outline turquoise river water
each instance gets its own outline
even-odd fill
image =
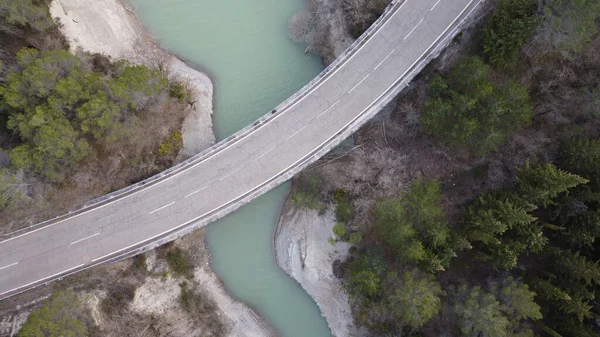
[[[316,76],[323,68],[319,58],[304,53],[303,47],[292,43],[287,36],[287,22],[290,16],[303,6],[302,0],[126,0],[134,6],[141,21],[158,39],[163,47],[179,55],[182,59],[205,69],[213,80],[215,91],[213,116],[216,136],[220,140],[242,128],[270,110]],[[298,284],[282,272],[276,265],[273,252],[272,237],[283,201],[289,189],[289,184],[284,184],[229,216],[210,225],[207,231],[207,240],[212,256],[212,267],[224,283],[230,293],[256,310],[284,337],[309,337],[331,336],[330,332],[315,303]]]

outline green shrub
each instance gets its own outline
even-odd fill
[[[164,142],[160,144],[158,151],[160,155],[165,156],[176,156],[179,151],[183,145],[183,139],[182,135],[178,130],[174,130],[169,138],[164,141]]]
[[[292,199],[296,207],[301,208],[305,208],[318,210],[321,214],[325,212],[326,208],[326,204],[322,199],[321,193],[319,188],[322,182],[320,176],[311,171],[307,171],[301,173],[294,181],[294,186],[292,194]]]
[[[359,245],[362,241],[362,234],[359,232],[353,232],[352,234],[351,232],[349,239],[349,243],[356,246],[357,245]]]
[[[171,82],[169,85],[169,93],[170,97],[176,98],[180,103],[183,103],[185,99],[186,95],[186,91],[185,87],[182,83],[178,82]]]
[[[184,252],[179,248],[173,248],[166,254],[165,258],[168,264],[171,271],[177,275],[183,276],[190,279],[193,278],[193,270],[194,266]]]
[[[342,238],[346,233],[346,228],[343,222],[338,222],[334,225],[333,230],[333,232],[337,237]]]
[[[335,193],[334,197],[336,204],[335,212],[337,221],[348,222],[352,219],[354,210],[352,205],[348,197],[347,192],[341,189],[337,189]]]

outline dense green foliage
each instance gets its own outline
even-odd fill
[[[498,269],[513,269],[517,264],[519,255],[524,252],[541,252],[548,241],[547,236],[543,232],[543,224],[532,214],[540,206],[547,206],[553,198],[573,187],[588,182],[584,178],[561,170],[551,164],[539,165],[527,165],[518,171],[518,182],[515,188],[482,195],[466,209],[466,237],[476,246],[478,256],[486,260],[490,260],[494,267]]]
[[[18,333],[18,337],[83,337],[88,336],[88,330],[83,320],[85,311],[80,299],[71,292],[68,291],[64,292],[57,292],[43,302],[41,307],[34,309],[29,316],[27,321]]]
[[[455,289],[451,289],[453,300],[452,311],[455,317],[456,322],[464,336],[493,337],[532,336],[533,332],[521,323],[523,319],[537,320],[542,318],[539,305],[534,302],[535,293],[529,290],[527,285],[517,282],[510,277],[502,280],[501,284],[493,284],[490,293],[476,286],[470,288],[463,284]]]
[[[335,235],[339,238],[341,238],[345,236],[346,232],[346,228],[343,222],[337,222],[334,226],[332,230]]]
[[[292,194],[292,199],[296,207],[301,208],[305,208],[319,210],[320,212],[324,212],[326,208],[326,204],[322,199],[321,192],[320,194],[321,177],[309,171],[301,173],[295,181],[295,183]]]
[[[338,221],[347,222],[351,220],[353,215],[353,207],[349,199],[347,192],[343,190],[339,189],[335,192],[334,196],[335,204],[336,202],[335,214]]]
[[[489,67],[479,57],[469,57],[459,62],[445,78],[436,75],[427,86],[429,97],[426,102],[421,118],[422,128],[425,133],[437,137],[446,145],[466,145],[470,148],[482,153],[494,150],[504,142],[505,136],[509,131],[517,129],[530,122],[532,117],[532,109],[527,88],[512,81],[503,86],[496,85],[489,80]]]
[[[81,58],[62,50],[46,52],[40,52],[34,49],[24,49],[17,54],[19,68],[9,74],[4,85],[0,89],[0,94],[3,98],[8,109],[8,119],[7,126],[21,138],[23,143],[12,150],[10,154],[15,169],[23,169],[52,181],[59,181],[63,179],[67,170],[90,154],[93,142],[114,141],[120,134],[128,115],[157,101],[157,96],[167,83],[158,72],[143,66],[130,66],[122,63],[115,66],[113,77],[91,71]]]
[[[596,21],[600,14],[600,1],[596,0],[549,0],[545,6],[546,34],[549,43],[557,50],[567,57],[571,57],[582,52],[585,47],[590,43],[593,37],[597,34]]]
[[[43,31],[54,26],[54,23],[51,18],[47,7],[41,0],[21,0],[17,1],[13,0],[0,0],[0,26],[7,26],[6,28],[13,26],[27,27],[37,31]]]
[[[409,191],[395,198],[379,202],[376,207],[376,220],[380,227],[383,240],[395,253],[398,260],[422,265],[425,269],[431,271],[444,270],[448,265],[451,258],[455,256],[454,238],[450,231],[441,207],[441,195],[439,182],[431,181],[416,181]]]
[[[384,298],[383,305],[376,307],[376,310],[384,310],[379,314],[384,317],[388,315],[401,322],[411,329],[421,327],[441,310],[441,301],[440,297],[442,294],[441,288],[434,275],[415,269],[404,271],[400,277],[395,273],[389,273],[384,282]]]
[[[502,67],[514,67],[518,61],[522,45],[532,36],[540,21],[540,18],[534,15],[538,5],[537,0],[500,0],[495,9],[489,18],[482,32],[482,43],[483,53],[492,65]]]

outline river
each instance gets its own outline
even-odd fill
[[[287,36],[287,22],[290,16],[303,6],[302,0],[126,0],[134,6],[139,18],[164,47],[173,52],[192,65],[196,65],[207,71],[214,84],[214,121],[216,138],[221,140],[252,122],[284,100],[317,75],[324,68],[317,57],[304,53],[303,46],[292,43]],[[232,295],[254,308],[284,337],[332,336],[317,306],[298,284],[279,269],[275,262],[272,237],[284,198],[289,190],[289,182],[255,200],[235,213],[207,226],[207,242],[212,254],[212,267]]]

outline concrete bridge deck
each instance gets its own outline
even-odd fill
[[[355,131],[392,99],[451,39],[481,0],[406,0],[393,2],[375,25],[323,74],[273,112],[253,125],[187,162],[141,185],[124,190],[91,206],[7,237],[0,244],[0,300],[47,282],[98,264],[128,256],[166,242],[228,214],[286,180],[323,155]]]

